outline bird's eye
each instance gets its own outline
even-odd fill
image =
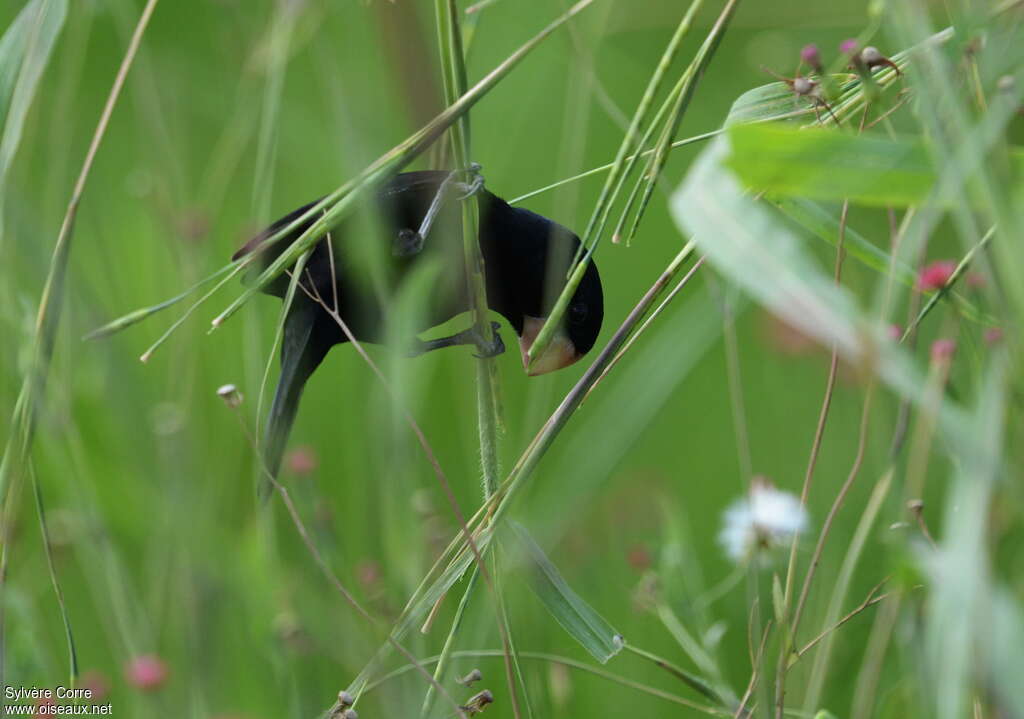
[[[588,313],[588,309],[586,305],[582,303],[575,303],[569,306],[569,318],[571,323],[576,324],[580,324],[586,320]]]

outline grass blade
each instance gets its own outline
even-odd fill
[[[571,589],[557,568],[521,524],[512,521],[510,526],[517,539],[529,572],[531,589],[557,622],[598,661],[603,664],[620,652],[624,644],[622,636],[584,600]]]

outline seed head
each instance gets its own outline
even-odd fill
[[[481,713],[487,705],[493,703],[494,699],[493,694],[488,690],[484,690],[473,696],[464,706],[460,707],[471,715]]]
[[[461,684],[468,687],[474,683],[481,680],[483,677],[482,673],[478,668],[474,668],[466,675],[457,681]]]
[[[242,402],[244,398],[243,396],[234,384],[225,384],[217,389],[217,393],[229,408],[237,408]]]
[[[810,94],[814,89],[815,85],[814,81],[809,78],[803,77],[797,77],[793,79],[792,87],[795,94],[802,96]]]

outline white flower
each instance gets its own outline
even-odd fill
[[[719,535],[719,540],[729,557],[736,562],[746,561],[759,549],[770,549],[791,543],[793,536],[804,532],[808,523],[808,517],[805,509],[800,504],[799,498],[792,494],[775,488],[763,479],[755,478],[747,497],[734,502],[724,513],[724,526]]]

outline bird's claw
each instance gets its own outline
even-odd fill
[[[473,162],[465,169],[465,173],[470,177],[469,182],[459,182],[455,184],[462,194],[458,198],[459,201],[463,201],[477,194],[483,189],[485,182],[483,175],[481,173],[481,164]]]
[[[474,328],[472,331],[479,354],[474,353],[474,356],[480,359],[492,358],[505,352],[506,348],[499,332],[500,323],[491,321],[492,339],[489,341],[484,339]]]
[[[423,248],[425,239],[422,233],[406,228],[399,231],[392,245],[392,252],[393,256],[401,258],[408,257],[418,254]]]

